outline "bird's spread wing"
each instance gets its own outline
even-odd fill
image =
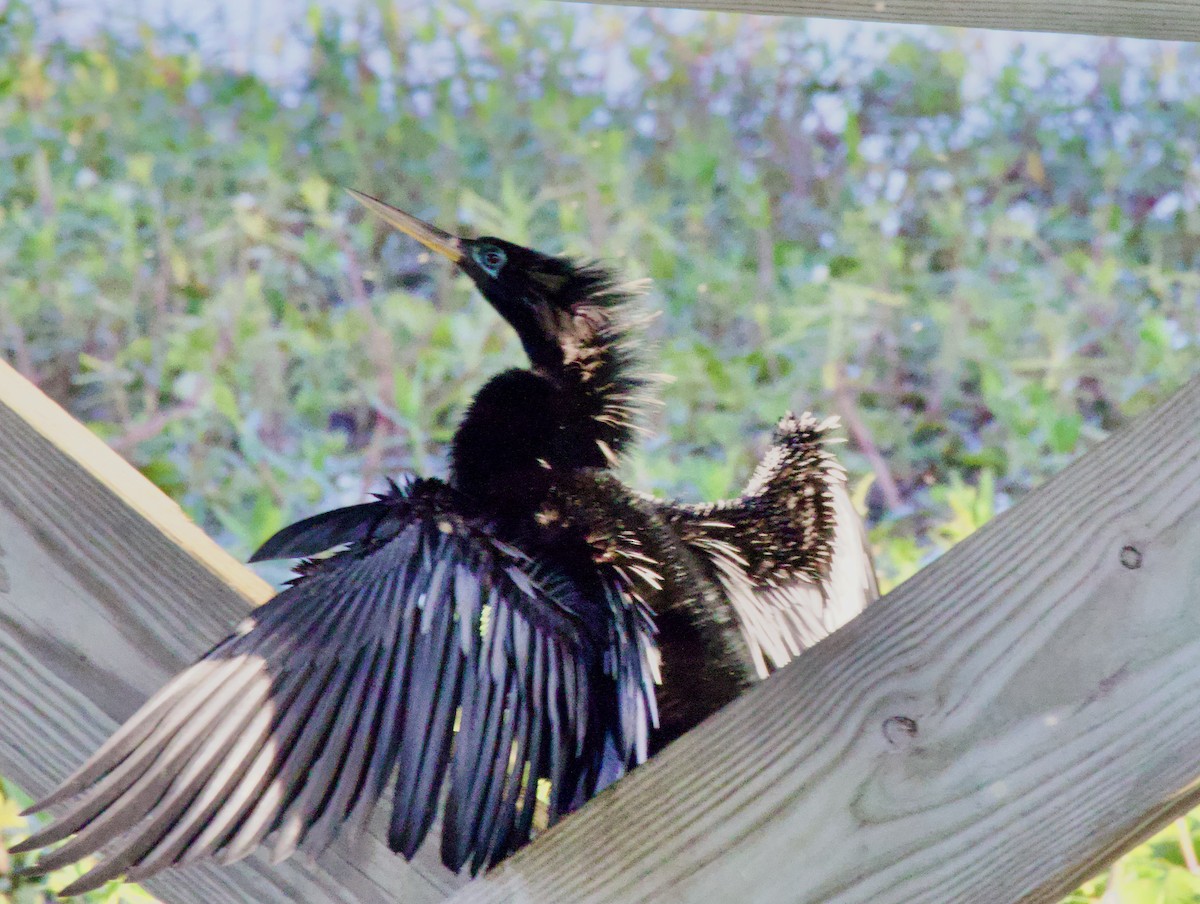
[[[284,858],[300,845],[319,851],[347,826],[360,829],[390,782],[394,784],[389,844],[409,857],[418,849],[434,818],[446,783],[443,858],[452,868],[487,865],[530,837],[539,781],[549,782],[549,819],[553,820],[593,792],[606,751],[627,765],[642,760],[654,713],[651,627],[615,581],[599,580],[585,591],[553,566],[509,546],[463,515],[445,484],[420,480],[377,501],[301,522],[269,540],[257,558],[307,555],[349,542],[347,550],[299,568],[301,577],[254,613],[229,637],[160,690],[60,788],[31,810],[70,801],[65,814],[21,845],[26,851],[69,838],[63,846],[43,856],[36,871],[48,871],[100,850],[106,859],[63,893],[80,894],[122,874],[135,878],[207,856],[233,862],[272,835],[275,857]]]
[[[735,611],[761,678],[851,619],[879,595],[864,528],[848,494],[844,472],[826,448],[835,419],[819,422],[807,413],[799,418],[789,414],[779,422],[773,444],[740,498],[716,504],[691,506],[664,504],[661,512],[722,588]]]

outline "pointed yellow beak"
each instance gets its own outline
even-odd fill
[[[462,242],[459,238],[410,215],[375,198],[352,189],[346,189],[347,193],[353,198],[393,227],[415,239],[431,250],[457,263],[463,258]]]

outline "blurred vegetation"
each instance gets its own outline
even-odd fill
[[[33,802],[5,780],[0,779],[0,904],[48,904],[59,900],[54,894],[87,871],[96,862],[93,857],[59,870],[46,878],[12,876],[12,871],[28,865],[35,859],[33,855],[10,854],[7,847],[28,834],[27,821],[20,816],[20,811]],[[156,899],[137,885],[113,881],[97,891],[77,899],[89,904],[156,904]]]
[[[0,350],[10,362],[98,432],[239,556],[291,519],[358,498],[397,471],[444,473],[446,443],[469,396],[495,370],[521,361],[517,344],[465,280],[360,214],[337,187],[356,186],[443,225],[614,262],[631,276],[653,278],[655,367],[674,378],[652,418],[653,437],[626,470],[639,487],[695,499],[734,494],[764,447],[772,424],[788,408],[842,414],[851,441],[842,453],[867,511],[884,586],[897,584],[1129,418],[1163,400],[1200,366],[1200,50],[1167,44],[1131,62],[1127,42],[1096,42],[1096,56],[1061,64],[1023,52],[983,65],[969,36],[949,31],[895,32],[868,53],[840,51],[808,34],[798,19],[672,15],[530,3],[515,11],[458,0],[410,14],[381,3],[347,18],[312,7],[294,29],[308,54],[295,73],[278,83],[212,62],[193,35],[145,29],[131,39],[106,30],[82,42],[57,39],[23,0],[0,10]],[[1170,832],[1127,858],[1120,872],[1082,889],[1071,901],[1200,901],[1200,884]],[[42,882],[8,889],[0,861],[0,900],[39,901]],[[0,833],[18,831],[5,800],[0,794]]]

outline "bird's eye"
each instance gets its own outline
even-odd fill
[[[507,258],[503,250],[493,245],[484,245],[472,249],[472,256],[478,265],[490,275],[495,278],[506,262]]]

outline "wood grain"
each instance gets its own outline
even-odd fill
[[[179,508],[84,427],[0,361],[0,772],[33,794],[44,794],[98,746],[150,693],[224,635],[271,589],[259,578],[226,554],[185,517]],[[338,844],[315,864],[297,859],[273,867],[255,857],[229,868],[203,866],[164,874],[146,885],[167,902],[206,904],[225,902],[436,902],[461,883],[441,867],[433,844],[411,866],[387,850],[377,834],[359,841],[354,850]]]
[[[1194,41],[1200,40],[1200,9],[1194,0],[1064,0],[1052,3],[1041,0],[874,0],[683,0],[636,2],[629,0],[604,0],[624,5],[655,6],[776,15],[786,15],[901,23],[930,24],[1021,31],[1059,32]]]
[[[453,898],[460,902],[984,902],[1053,902],[1114,856],[1200,798],[1200,710],[1192,701],[1200,680],[1200,383],[1198,379],[1163,408],[1100,447],[842,630],[613,788],[535,845]],[[0,770],[40,794],[81,759],[162,680],[226,631],[267,589],[200,535],[171,504],[83,428],[0,364]],[[410,868],[369,837],[356,850],[336,849],[315,865],[296,860],[274,868],[252,861],[227,869],[202,868],[170,873],[150,885],[168,901],[437,901],[454,884],[429,857]]]
[[[508,902],[798,902],[897,904],[1052,902],[1200,798],[1200,400],[1200,377],[1164,407],[1106,442],[855,620],[628,777],[525,851],[451,898],[457,904]]]

